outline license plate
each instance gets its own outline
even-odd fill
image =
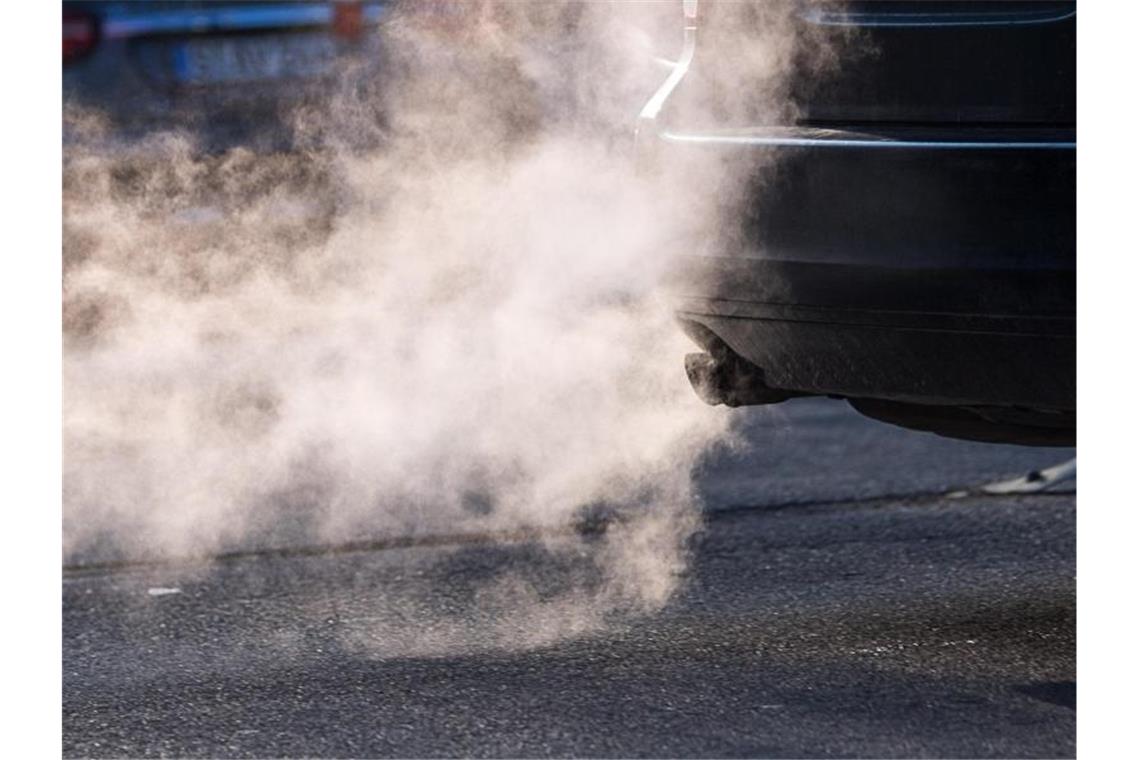
[[[270,35],[251,37],[227,37],[193,40],[182,43],[175,49],[174,64],[176,78],[183,84],[230,84],[280,79],[308,78],[319,75],[329,70],[336,55],[335,41],[323,33],[306,34],[295,33],[288,35]]]

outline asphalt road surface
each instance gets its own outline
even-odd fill
[[[589,602],[559,593],[589,565],[551,554],[541,542],[480,541],[388,547],[302,547],[286,552],[254,552],[199,566],[95,565],[64,570],[63,735],[66,756],[694,756],[1057,757],[1075,753],[1075,483],[1035,495],[989,496],[976,493],[980,485],[1065,460],[1074,452],[953,442],[864,420],[836,401],[801,400],[768,411],[741,411],[751,448],[707,462],[700,477],[709,512],[676,595],[659,611],[589,617]],[[482,594],[488,580],[505,571],[526,577],[532,598]],[[550,626],[577,632],[545,641],[540,633]],[[544,599],[572,600],[554,610]]]

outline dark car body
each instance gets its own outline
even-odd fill
[[[99,114],[111,137],[126,143],[152,131],[177,129],[196,135],[205,149],[218,151],[235,146],[271,151],[291,148],[292,120],[296,107],[323,97],[341,65],[350,60],[371,60],[378,35],[371,33],[389,11],[386,2],[371,2],[200,0],[65,0],[63,4],[63,99],[68,110]]]
[[[689,357],[686,365],[697,392],[709,402],[736,405],[771,403],[801,394],[843,397],[865,414],[888,422],[962,438],[1032,444],[1072,445],[1075,435],[1076,2],[879,1],[798,4],[789,22],[804,36],[839,33],[851,42],[827,76],[793,75],[794,119],[729,123],[693,117],[684,104],[702,95],[702,67],[716,64],[715,10],[704,3],[686,31],[686,52],[673,75],[643,111],[638,138],[640,151],[668,164],[758,167],[743,181],[743,201],[730,209],[727,232],[692,249],[675,287],[681,324],[708,353]]]

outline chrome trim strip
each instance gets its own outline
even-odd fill
[[[1076,150],[1076,142],[1058,141],[945,141],[842,138],[809,138],[732,135],[709,135],[660,132],[659,137],[669,142],[708,145],[743,145],[760,147],[849,148],[918,150]]]
[[[828,11],[816,7],[799,13],[800,18],[811,23],[823,26],[876,27],[962,27],[985,26],[1016,26],[1037,25],[1060,22],[1076,16],[1076,10],[1058,11],[1054,10],[1000,11],[885,13]]]

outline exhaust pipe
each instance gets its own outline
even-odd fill
[[[731,407],[772,404],[805,394],[772,388],[765,383],[763,369],[743,359],[726,347],[714,353],[692,353],[685,356],[685,369],[690,382],[698,397],[710,406],[722,404]]]

